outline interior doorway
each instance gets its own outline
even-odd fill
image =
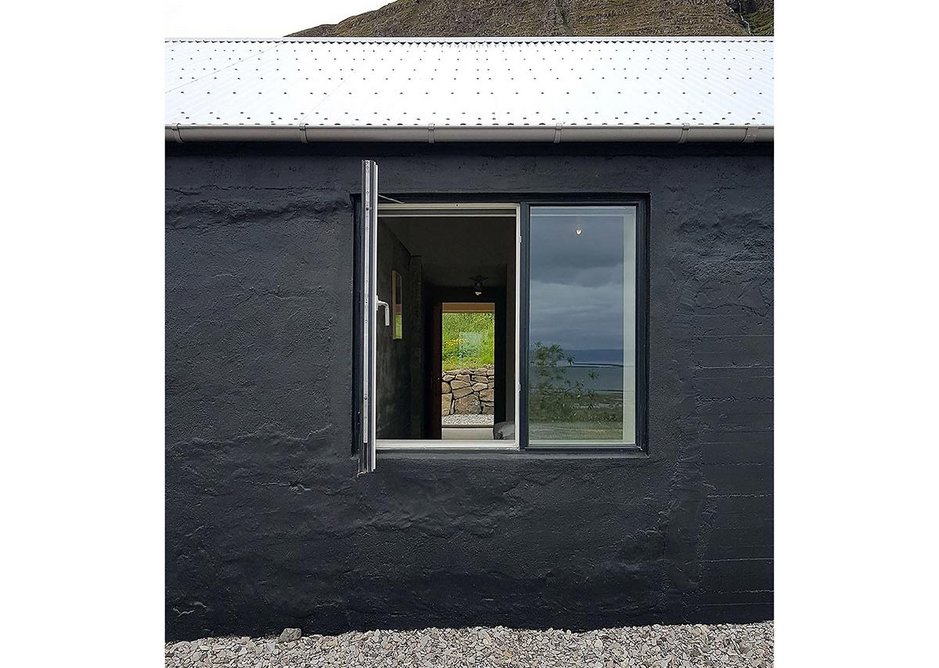
[[[515,447],[514,430],[505,427],[514,421],[517,409],[518,208],[514,205],[389,205],[379,207],[377,230],[377,297],[380,308],[388,302],[388,320],[379,312],[375,346],[376,445],[381,448],[410,447]]]
[[[491,302],[443,302],[441,310],[441,431],[443,440],[493,440],[495,393],[498,379],[495,366],[496,304]]]

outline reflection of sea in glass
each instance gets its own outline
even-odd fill
[[[547,445],[569,443],[625,444],[635,442],[635,274],[636,216],[634,207],[532,207],[531,212],[530,244],[529,411],[529,443]]]

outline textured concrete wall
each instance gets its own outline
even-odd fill
[[[415,353],[422,348],[423,335],[419,292],[415,291],[415,279],[411,275],[411,255],[387,226],[379,225],[378,237],[377,295],[392,306],[392,271],[396,271],[401,275],[403,295],[402,305],[403,313],[402,339],[393,340],[393,316],[391,326],[384,327],[384,312],[379,310],[376,345],[377,437],[385,439],[406,439],[420,436],[423,414],[423,400],[414,402],[415,386],[423,387],[420,380],[423,369],[419,363],[412,369]],[[412,378],[412,370],[417,372]]]
[[[265,633],[291,625],[325,633],[357,628],[493,624],[530,627],[596,627],[626,623],[761,619],[772,616],[772,148],[764,146],[436,146],[167,146],[166,177],[166,634],[171,639],[223,633]],[[381,455],[377,473],[358,478],[352,449],[353,209],[363,156],[380,160],[382,193],[650,193],[650,329],[648,457],[544,456]]]

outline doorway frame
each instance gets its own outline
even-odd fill
[[[393,203],[378,203],[378,220],[389,217],[507,217],[515,215],[515,276],[514,285],[515,293],[514,316],[514,417],[515,431],[513,440],[497,441],[414,439],[375,439],[376,450],[386,452],[428,451],[433,452],[489,452],[508,451],[517,452],[521,450],[519,420],[521,384],[520,373],[520,322],[521,278],[522,205],[518,202],[425,202],[413,204]],[[377,342],[373,340],[372,345],[373,356]],[[440,414],[439,401],[435,411]],[[506,285],[506,297],[510,286]]]
[[[507,362],[506,350],[511,340],[507,337],[501,339],[497,334],[500,324],[504,326],[507,315],[507,291],[511,286],[507,284],[498,288],[489,287],[484,289],[497,292],[484,297],[476,297],[472,287],[439,287],[429,290],[432,321],[428,323],[429,347],[434,357],[430,371],[431,393],[428,416],[437,427],[430,431],[435,442],[439,440],[436,434],[442,430],[442,420],[439,414],[441,392],[440,387],[444,373],[442,367],[442,333],[443,305],[447,303],[471,303],[476,302],[493,304],[495,332],[495,353],[494,366],[497,379],[494,396],[493,424],[505,420],[505,388],[504,384]],[[437,407],[437,414],[432,411],[435,402]],[[501,413],[504,420],[497,420]],[[430,418],[434,414],[436,419]],[[433,385],[435,379],[437,384]]]

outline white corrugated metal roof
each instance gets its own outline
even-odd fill
[[[409,38],[365,39],[311,38],[207,40],[177,39],[165,41],[166,82],[165,117],[168,138],[196,138],[196,129],[209,132],[200,138],[226,138],[229,129],[276,129],[286,137],[302,135],[303,141],[325,138],[355,138],[357,129],[377,138],[413,138],[416,130],[436,138],[482,138],[487,130],[493,137],[506,128],[540,128],[542,138],[578,137],[577,131],[601,128],[629,130],[661,129],[667,138],[678,138],[681,130],[736,128],[746,141],[771,138],[773,121],[773,38],[536,38]],[[255,138],[275,138],[269,131]],[[706,138],[697,131],[687,136]]]

